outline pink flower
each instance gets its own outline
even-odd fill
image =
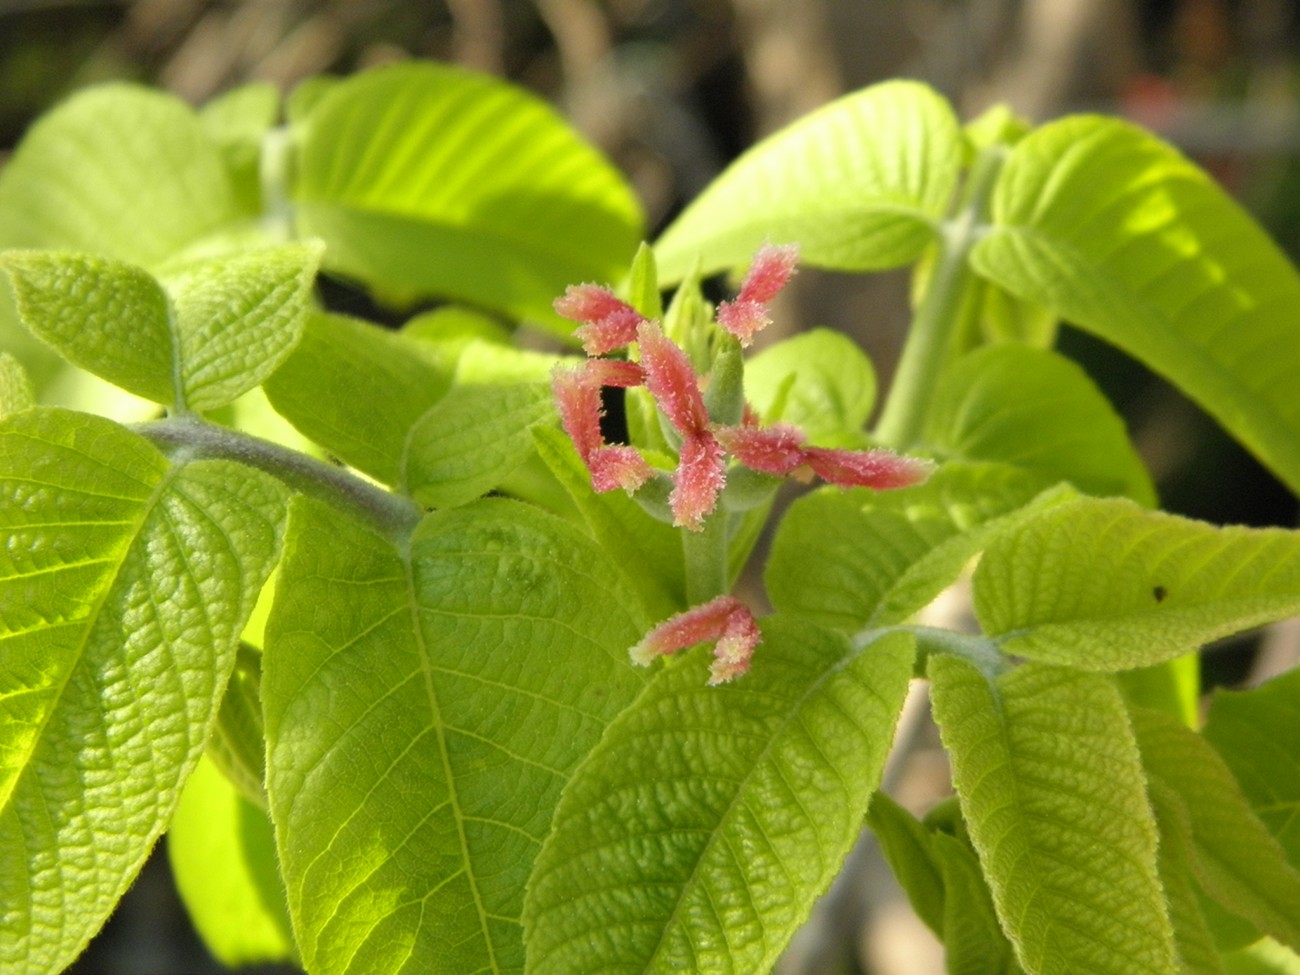
[[[725,483],[726,474],[724,449],[712,434],[706,430],[699,433],[685,436],[680,447],[678,465],[673,476],[674,487],[669,496],[669,506],[673,513],[675,526],[697,531],[702,529],[704,520],[716,507],[717,499]]]
[[[788,424],[778,424],[765,428],[745,424],[740,426],[721,427],[716,430],[716,436],[728,452],[750,469],[780,477],[788,476],[804,463],[804,451],[805,435],[798,428]]]
[[[714,661],[710,671],[709,685],[725,683],[748,672],[754,649],[761,643],[761,632],[752,614],[742,602],[733,596],[723,595],[676,615],[654,627],[629,653],[634,663],[646,667],[655,659],[704,642],[715,642]]]
[[[622,386],[638,385],[644,376],[637,364],[601,359],[593,359],[573,367],[557,366],[552,373],[552,389],[564,428],[590,473],[593,489],[600,493],[620,487],[632,493],[653,476],[653,469],[633,447],[619,445],[606,445],[599,427],[602,413],[601,390],[602,385]]]
[[[856,451],[811,447],[804,448],[805,463],[810,470],[824,480],[841,487],[863,486],[881,490],[908,487],[925,481],[933,471],[934,463],[921,458],[902,456],[883,449]]]
[[[639,326],[636,336],[639,346],[646,387],[676,430],[685,437],[707,432],[710,421],[699,385],[699,380],[685,352],[665,336],[654,322],[644,322]]]
[[[767,306],[786,284],[795,271],[798,255],[797,245],[776,246],[766,243],[757,253],[734,301],[721,303],[717,311],[717,322],[740,341],[743,346],[749,345],[755,333],[771,323]]]
[[[615,296],[609,289],[594,284],[570,285],[564,295],[556,299],[553,306],[557,313],[582,325],[574,333],[583,343],[584,349],[589,356],[601,355],[626,346],[636,339],[637,327],[646,320],[639,312]]]

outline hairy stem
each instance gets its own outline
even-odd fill
[[[914,448],[921,438],[927,409],[933,399],[938,377],[946,363],[973,280],[967,258],[986,221],[990,198],[1007,151],[1000,145],[981,152],[971,169],[957,214],[940,227],[939,247],[931,277],[907,338],[884,409],[874,433],[880,443],[900,449]]]
[[[682,530],[687,603],[692,606],[699,605],[727,592],[729,588],[728,553],[728,513],[720,508],[706,518],[700,531]]]
[[[341,468],[277,444],[237,431],[215,425],[193,416],[182,416],[138,425],[132,428],[177,461],[204,459],[226,459],[269,473],[291,489],[361,517],[387,535],[396,539],[407,537],[424,513],[414,501],[391,493]]]

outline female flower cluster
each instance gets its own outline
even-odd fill
[[[930,474],[930,462],[881,450],[847,450],[810,446],[800,428],[785,423],[763,426],[747,405],[739,423],[718,423],[709,414],[704,393],[709,377],[697,374],[686,352],[664,334],[657,321],[649,320],[603,286],[573,285],[554,303],[557,312],[581,325],[575,332],[589,358],[575,365],[556,367],[551,383],[563,426],[590,473],[593,490],[603,492],[621,488],[633,494],[658,473],[633,446],[605,443],[600,427],[602,387],[645,387],[680,439],[669,502],[675,526],[698,532],[715,509],[727,479],[727,455],[743,466],[763,474],[807,480],[814,476],[843,487],[897,488],[919,483]],[[744,674],[760,633],[751,615],[735,597],[721,596],[657,626],[632,652],[639,664],[705,640],[718,640],[712,684]],[[735,299],[718,306],[715,322],[745,347],[770,321],[768,306],[793,275],[797,258],[796,247],[765,245],[756,255]],[[637,361],[604,357],[637,346]]]

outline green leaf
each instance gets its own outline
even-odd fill
[[[167,295],[159,282],[146,271],[133,265],[86,254],[44,251],[13,251],[0,255],[0,266],[9,274],[21,322],[70,361],[135,394],[167,405],[174,401],[177,341]]]
[[[222,699],[215,728],[208,743],[207,756],[246,799],[263,809],[267,806],[265,787],[265,754],[266,746],[260,689],[261,677],[261,652],[241,642],[237,655],[236,664]]]
[[[1173,792],[1187,823],[1194,867],[1205,889],[1227,908],[1290,947],[1300,947],[1300,872],[1286,862],[1285,852],[1248,805],[1231,772],[1206,741],[1178,721],[1156,712],[1135,708],[1133,721],[1147,774]]]
[[[80,92],[45,115],[29,130],[0,175],[0,248],[55,248],[88,252],[146,267],[154,267],[227,223],[247,215],[239,209],[221,154],[207,136],[194,111],[174,96],[128,84],[110,84]]]
[[[851,271],[901,266],[915,260],[932,240],[950,202],[962,164],[962,134],[949,104],[931,89],[914,81],[890,81],[844,96],[757,144],[719,175],[664,233],[655,246],[661,283],[679,281],[699,258],[703,274],[745,264],[765,241],[798,243],[804,263]]]
[[[279,365],[298,341],[320,253],[317,244],[255,249],[235,256],[172,265],[163,285],[142,268],[89,255],[50,251],[11,251],[0,257],[0,265],[10,274],[21,319],[32,331],[73,362],[131,392],[166,405],[178,404],[200,412],[222,407],[260,383]]]
[[[513,972],[524,966],[519,920],[524,886],[562,787],[611,719],[630,701],[645,679],[625,656],[645,626],[626,609],[635,602],[617,568],[574,528],[516,501],[493,500],[430,515],[403,549],[321,506],[305,502],[294,508],[275,603],[267,629],[262,688],[268,744],[268,793],[295,931],[306,968],[312,974]]]
[[[500,386],[457,386],[420,418],[408,433],[401,487],[417,501],[429,507],[452,507],[464,504],[495,488],[533,453],[531,426],[554,415],[549,385],[540,384]]]
[[[26,371],[18,360],[8,352],[0,351],[0,419],[14,413],[22,412],[35,404],[34,390]]]
[[[529,885],[525,911],[529,972],[761,972],[769,969],[841,865],[859,832],[862,816],[878,783],[894,725],[909,683],[913,653],[911,635],[895,632],[857,651],[841,635],[774,616],[764,623],[764,640],[745,679],[722,688],[707,688],[703,653],[663,669],[635,704],[621,714],[567,788]]]
[[[974,607],[985,633],[999,640],[1004,653],[1092,670],[1111,671],[1151,665],[1181,655],[1215,639],[1300,612],[1300,535],[1279,529],[1219,528],[1204,523],[1146,510],[1123,499],[1082,499],[1039,513],[999,535],[989,546],[974,576]]]
[[[1013,947],[1001,929],[989,889],[976,854],[968,841],[940,832],[933,836],[933,850],[942,874],[945,891],[942,937],[949,975],[1022,975]]]
[[[1264,939],[1254,944],[1225,956],[1223,970],[1226,975],[1300,975],[1300,956],[1270,939]]]
[[[263,475],[225,461],[199,461],[175,468],[142,439],[100,417],[35,408],[9,418],[0,428],[0,534],[9,540],[0,552],[0,656],[5,662],[0,683],[0,882],[0,966],[10,973],[57,972],[71,962],[111,912],[169,821],[183,783],[200,756],[233,664],[238,635],[277,553],[283,491]]]
[[[421,343],[353,318],[319,313],[308,315],[302,340],[279,369],[264,385],[273,407],[306,436],[348,464],[387,484],[395,484],[401,478],[407,435],[418,419],[446,392],[450,381],[447,371]]]
[[[1300,670],[1292,670],[1252,690],[1235,692],[1216,690],[1211,701],[1203,732],[1231,770],[1253,808],[1286,851],[1291,864],[1300,869],[1300,735],[1295,734],[1300,725]]]
[[[651,619],[665,619],[686,606],[683,550],[680,530],[647,515],[634,500],[621,490],[598,494],[593,491],[589,472],[566,433],[552,427],[536,425],[532,429],[536,449],[551,472],[562,485],[585,520],[587,529],[602,547],[632,569],[627,575],[636,588]]]
[[[209,760],[200,761],[184,788],[167,836],[167,852],[180,896],[205,945],[223,965],[232,968],[259,963],[294,960],[293,938],[276,858],[273,830],[265,811],[248,800]]]
[[[748,399],[767,423],[788,422],[801,427],[812,442],[828,446],[847,445],[860,446],[861,432],[875,403],[876,381],[872,365],[856,342],[841,333],[819,328],[796,335],[767,348],[745,363],[745,392]]]
[[[934,711],[953,764],[954,783],[998,913],[1026,972],[1035,975],[1087,972],[1096,975],[1174,975],[1177,971],[1172,934],[1157,873],[1157,836],[1140,761],[1119,693],[1106,677],[1031,662],[991,680],[973,666],[953,656],[937,654],[929,662]]]
[[[923,607],[956,578],[970,558],[1010,523],[1043,506],[1054,505],[1070,494],[1065,488],[1038,495],[1047,484],[1028,473],[1000,465],[945,464],[923,486],[884,492],[827,488],[802,497],[791,506],[778,528],[764,576],[769,598],[779,611],[798,614],[846,631],[900,622]]]
[[[943,935],[946,891],[941,868],[938,863],[931,832],[914,817],[884,792],[877,792],[871,800],[866,821],[878,842],[884,857],[918,917],[939,937]]]
[[[957,360],[945,371],[927,418],[926,443],[947,456],[967,460],[999,461],[1031,470],[1052,481],[1067,480],[1086,493],[1101,495],[1125,495],[1148,507],[1156,503],[1154,488],[1141,460],[1129,440],[1122,420],[1082,368],[1054,352],[1014,344],[983,347]]]
[[[1223,962],[1209,922],[1203,909],[1204,897],[1193,870],[1191,831],[1186,810],[1181,808],[1182,800],[1160,781],[1148,780],[1148,793],[1159,829],[1158,869],[1184,975],[1223,975]]]
[[[281,94],[277,85],[267,82],[251,82],[227,91],[203,105],[199,112],[199,121],[208,139],[218,147],[223,157],[240,208],[251,213],[263,212],[263,204],[260,167],[263,141],[279,118]]]
[[[551,302],[569,284],[587,280],[612,281],[623,275],[641,238],[642,215],[625,179],[543,102],[519,88],[447,65],[407,63],[366,72],[331,86],[293,126],[299,147],[297,179],[293,194],[300,236],[317,236],[327,241],[326,267],[400,300],[424,296],[449,297],[536,319],[566,334],[572,329],[551,310]]]
[[[995,223],[972,250],[971,261],[977,272],[1123,349],[1175,383],[1294,489],[1300,491],[1300,398],[1295,397],[1293,376],[1300,372],[1300,346],[1293,340],[1292,310],[1300,306],[1300,274],[1260,227],[1202,172],[1169,147],[1134,126],[1109,118],[1073,117],[1045,125],[1016,144],[1001,175],[993,203]]]
[[[170,297],[178,341],[179,377],[187,407],[199,413],[225,406],[266,379],[283,362],[300,339],[321,254],[319,243],[257,248],[229,256],[170,265],[162,279]]]

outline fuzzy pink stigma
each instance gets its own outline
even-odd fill
[[[925,459],[898,455],[883,449],[856,451],[810,447],[804,449],[804,461],[813,472],[826,481],[842,487],[864,486],[882,490],[908,487],[925,481],[934,469],[933,463]]]
[[[601,359],[591,359],[572,367],[556,366],[552,372],[552,390],[564,429],[590,473],[592,487],[598,494],[620,487],[632,493],[654,474],[652,468],[635,449],[627,446],[605,445],[600,426],[602,412],[601,387],[637,385],[643,376],[637,364]]]
[[[699,380],[685,352],[663,334],[654,322],[643,322],[637,331],[642,367],[645,373],[645,385],[674,428],[685,437],[706,432],[709,425],[709,417],[699,385]]]
[[[642,385],[645,380],[644,370],[636,363],[620,360],[599,358],[586,361],[584,376],[587,381],[599,386],[620,387],[624,388]]]
[[[798,246],[794,244],[780,245],[764,244],[757,253],[742,283],[738,296],[739,301],[771,302],[785,286],[795,271],[798,259]]]
[[[586,363],[571,367],[557,366],[552,370],[552,391],[563,427],[583,461],[588,464],[593,453],[604,444],[600,428],[601,404],[600,384],[587,380]]]
[[[704,642],[716,641],[715,660],[711,668],[710,685],[723,683],[743,674],[748,670],[753,652],[761,641],[761,633],[749,609],[733,596],[723,595],[672,617],[652,629],[630,652],[631,659],[640,666],[647,666],[655,659]]]
[[[748,346],[756,333],[766,327],[771,321],[766,305],[781,291],[795,271],[799,249],[793,244],[780,246],[765,244],[755,256],[734,301],[721,303],[717,312],[717,323],[736,337],[743,346]]]
[[[680,447],[678,466],[673,476],[674,486],[669,496],[669,504],[674,516],[674,525],[694,531],[702,531],[704,519],[714,510],[719,495],[725,483],[725,455],[722,447],[710,432],[704,431],[685,436]]]
[[[632,494],[654,475],[654,470],[634,447],[620,445],[599,446],[586,460],[591,476],[592,487],[599,494],[619,487]]]
[[[805,435],[797,427],[787,424],[777,424],[764,428],[748,425],[716,428],[715,434],[725,449],[741,463],[752,470],[781,477],[789,475],[805,463]]]
[[[582,325],[575,332],[588,355],[600,355],[626,346],[636,339],[637,327],[646,320],[640,313],[617,297],[607,288],[593,284],[569,285],[564,295],[554,301],[553,306],[558,314]]]

